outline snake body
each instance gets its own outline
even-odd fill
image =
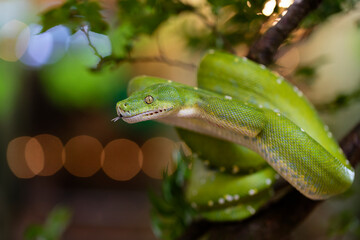
[[[210,52],[201,61],[198,71],[198,87],[193,87],[163,79],[144,76],[132,79],[128,89],[129,97],[117,103],[116,109],[119,117],[129,123],[151,120],[157,120],[178,127],[180,135],[199,156],[222,171],[207,170],[204,162],[196,161],[193,167],[204,174],[193,174],[187,197],[196,207],[207,210],[206,216],[210,219],[226,218],[224,219],[244,218],[244,211],[251,214],[269,198],[271,186],[276,175],[273,169],[305,196],[313,200],[325,199],[343,192],[353,183],[354,171],[326,127],[301,92],[281,78],[264,67],[244,58],[217,52]],[[232,209],[227,212],[237,213],[230,215],[218,210],[221,205],[229,205]],[[220,186],[226,188],[219,192],[213,189]],[[243,173],[238,177],[227,173]],[[272,167],[267,165],[264,160]]]

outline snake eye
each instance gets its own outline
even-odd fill
[[[150,95],[149,95],[145,97],[145,103],[150,104],[154,101],[154,98]]]

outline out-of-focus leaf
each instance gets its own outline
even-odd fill
[[[43,83],[48,97],[56,104],[63,107],[78,109],[87,108],[91,108],[95,109],[101,107],[111,105],[118,94],[126,88],[126,82],[122,79],[126,79],[126,72],[124,68],[118,68],[115,70],[111,70],[110,67],[106,67],[99,72],[93,72],[88,69],[99,61],[90,48],[83,48],[68,52],[64,58],[55,65],[50,65],[43,69],[42,74]]]
[[[109,34],[110,42],[111,40],[112,50],[112,54],[117,57],[122,57],[126,55],[132,48],[133,47],[133,43],[132,39],[134,36],[136,30],[135,29],[133,25],[129,23],[123,23]]]
[[[209,32],[205,31],[199,31],[194,29],[192,24],[187,24],[184,28],[184,34],[188,40],[189,45],[197,50],[210,48],[225,49],[230,46],[233,47],[241,43],[250,44],[259,36],[260,28],[269,18],[261,13],[267,0],[255,1],[240,1],[232,0],[228,1],[224,0],[209,0],[208,2],[216,19],[215,24],[216,31],[213,30]],[[274,13],[279,13],[279,8],[275,6]]]
[[[324,21],[329,17],[334,14],[351,9],[352,9],[359,0],[324,0],[317,9],[309,14],[302,23],[302,26],[306,28],[312,27]]]
[[[169,240],[178,238],[191,221],[195,215],[195,212],[185,200],[184,189],[185,183],[189,175],[189,170],[188,166],[190,159],[184,156],[183,152],[180,150],[174,153],[174,158],[177,164],[177,167],[174,173],[170,176],[164,173],[164,179],[163,179],[161,196],[157,196],[152,192],[149,194],[152,205],[151,214],[151,219],[154,233],[160,239]]]
[[[159,26],[163,22],[173,15],[177,15],[185,11],[192,11],[193,7],[176,0],[147,0],[143,1],[137,0],[123,0],[118,3],[120,8],[119,15],[119,19],[123,22],[133,25],[135,30],[137,34],[152,34]]]
[[[65,207],[55,207],[50,213],[46,221],[43,226],[37,224],[31,225],[26,229],[24,236],[25,240],[57,240],[61,239],[61,236],[67,227],[70,221],[72,215],[69,209]]]
[[[12,114],[13,110],[15,106],[17,93],[20,89],[21,84],[19,80],[19,72],[17,69],[18,66],[11,63],[5,62],[0,60],[0,71],[1,75],[0,80],[0,124],[4,122],[9,119]]]
[[[45,12],[42,16],[41,22],[43,27],[42,32],[44,32],[49,29],[53,27],[61,24],[66,26],[70,29],[72,33],[75,33],[81,26],[85,25],[89,25],[92,31],[100,33],[104,33],[107,29],[108,25],[103,19],[100,13],[101,8],[98,2],[84,0],[80,1],[74,0],[67,0],[62,6]]]
[[[330,223],[329,227],[328,234],[331,237],[338,237],[348,235],[346,236],[350,236],[357,237],[352,239],[358,239],[360,236],[360,222],[359,220],[354,213],[354,212],[347,211],[343,211],[336,215],[331,218],[329,223]]]

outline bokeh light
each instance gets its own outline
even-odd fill
[[[173,160],[173,153],[178,147],[175,142],[169,139],[161,137],[157,137],[149,140],[144,143],[141,149],[142,149],[144,158],[143,163],[142,170],[150,177],[157,179],[162,179],[164,170],[170,175],[173,173],[176,167]]]
[[[103,148],[100,142],[96,139],[92,137],[84,135],[80,135],[69,140],[65,146],[63,153],[64,167],[72,174],[79,177],[89,177],[96,173],[100,168],[100,164]]]
[[[279,7],[284,8],[288,8],[294,1],[295,0],[281,0],[278,5]]]
[[[68,49],[70,38],[70,33],[69,29],[61,25],[56,26],[41,34],[42,26],[37,24],[32,24],[29,26],[30,30],[30,39],[25,53],[20,60],[25,64],[29,66],[35,67],[39,67],[48,64],[52,64],[56,62],[63,57]]]
[[[266,16],[270,16],[273,12],[275,8],[276,4],[276,0],[270,0],[266,2],[262,11],[262,13]]]
[[[30,30],[31,28],[31,36],[26,53],[22,59],[21,59],[23,63],[30,66],[37,67],[46,64],[51,55],[51,54],[53,50],[53,38],[51,34],[47,32],[39,34],[42,28],[40,25],[31,25]]]
[[[182,142],[176,143],[168,138],[160,137],[152,138],[145,142],[141,148],[133,141],[126,139],[116,139],[108,143],[104,149],[98,140],[90,136],[83,135],[74,137],[68,141],[65,147],[59,138],[55,136],[47,134],[41,134],[34,137],[25,136],[16,138],[9,142],[7,152],[7,159],[10,170],[19,178],[31,178],[37,175],[42,176],[50,176],[54,174],[63,167],[71,174],[78,177],[89,177],[93,175],[101,168],[108,177],[118,181],[126,181],[135,177],[142,169],[150,178],[161,179],[165,170],[170,175],[175,171],[176,165],[173,160],[173,154],[181,147],[183,152],[187,156],[191,154],[191,150]]]
[[[44,165],[42,171],[38,173],[38,175],[45,176],[50,176],[54,174],[63,167],[62,157],[63,145],[60,139],[59,138],[52,135],[46,134],[42,134],[34,137],[40,144],[42,147],[43,152],[45,157]]]
[[[9,142],[7,150],[7,160],[9,167],[15,176],[19,178],[31,178],[35,175],[33,171],[29,168],[25,158],[25,149],[28,142],[30,141],[31,137],[25,136],[21,137],[16,138]]]
[[[102,158],[102,167],[104,172],[111,178],[115,180],[124,181],[129,180],[135,176],[141,169],[142,162],[143,158],[141,150],[136,143],[126,139],[117,139],[107,144],[104,150]]]
[[[0,31],[0,59],[7,61],[14,62],[18,60],[25,52],[27,48],[30,37],[30,31],[27,25],[17,20],[11,20],[3,25]]]
[[[45,158],[43,149],[39,142],[35,138],[31,138],[26,144],[25,149],[25,160],[30,170],[36,175],[40,173],[43,169],[45,164]]]

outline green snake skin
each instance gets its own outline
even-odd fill
[[[198,87],[192,87],[167,80],[144,76],[133,79],[129,84],[128,93],[130,97],[117,103],[116,109],[119,117],[129,123],[151,120],[155,120],[176,126],[180,136],[199,157],[195,161],[187,192],[187,198],[194,208],[199,209],[204,217],[211,220],[229,220],[245,218],[252,214],[271,197],[271,186],[275,180],[276,174],[273,169],[305,196],[312,199],[325,199],[343,192],[353,183],[354,171],[328,130],[323,124],[313,108],[298,89],[264,67],[248,60],[228,54],[210,51],[201,61],[198,71]],[[220,171],[208,169],[208,167],[216,168]],[[224,212],[222,207],[228,207]]]

